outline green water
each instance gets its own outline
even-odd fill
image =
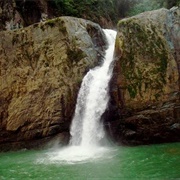
[[[48,159],[48,153],[54,150],[34,151],[22,151],[16,152],[0,153],[0,180],[30,180],[32,179],[43,180],[108,180],[120,179],[121,180],[136,179],[141,180],[155,179],[159,180],[180,179],[180,143],[174,143],[170,144],[154,145],[149,146],[127,147],[116,147],[112,148],[100,158],[95,159],[95,158],[75,163],[69,163],[58,161],[52,162],[48,160],[46,161],[46,157]]]

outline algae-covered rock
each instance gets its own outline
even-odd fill
[[[111,83],[111,92],[113,109],[111,113],[113,114],[114,120],[121,119],[118,120],[119,128],[115,130],[118,135],[124,137],[125,141],[142,143],[145,142],[147,143],[151,141],[155,134],[159,133],[159,136],[163,136],[163,134],[160,127],[163,127],[163,131],[166,136],[157,140],[157,142],[164,141],[162,142],[177,140],[179,135],[177,132],[171,131],[165,131],[172,125],[180,122],[179,116],[176,116],[175,109],[179,112],[180,98],[180,75],[180,58],[179,54],[180,50],[180,8],[174,8],[170,10],[163,9],[147,12],[119,21],[118,26],[118,32],[116,41],[115,54],[116,59],[114,71],[114,76]],[[169,113],[170,109],[174,113],[170,113],[165,116],[163,114],[165,108]],[[158,112],[158,116],[153,117],[154,111]],[[131,139],[126,138],[126,134],[131,134]],[[149,109],[149,113],[144,113],[141,111]],[[143,117],[138,115],[140,111],[143,115]],[[148,133],[148,127],[153,133]],[[155,143],[156,139],[152,142]],[[148,136],[145,139],[144,136]]]
[[[0,138],[1,149],[6,142],[23,142],[27,140],[35,140],[52,136],[58,133],[69,132],[69,127],[75,107],[77,94],[83,77],[88,70],[99,63],[103,55],[106,44],[103,32],[100,27],[96,24],[86,20],[68,17],[62,17],[47,21],[14,31],[4,31],[0,32],[0,58],[1,62],[0,71],[0,129],[1,133]]]

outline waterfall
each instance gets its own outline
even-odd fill
[[[71,132],[70,130],[71,136],[70,145],[83,146],[94,146],[99,145],[100,141],[104,138],[105,134],[104,132],[103,125],[101,122],[101,116],[106,110],[109,99],[108,90],[108,86],[110,79],[112,75],[112,69],[111,64],[113,60],[114,47],[115,43],[116,32],[112,30],[103,30],[106,36],[108,44],[108,48],[105,53],[104,61],[102,65],[91,70],[87,73],[83,80],[78,96],[77,101],[74,118],[73,117],[71,128]]]
[[[101,116],[106,110],[109,99],[108,90],[108,86],[110,79],[112,75],[112,66],[111,66],[113,59],[114,48],[115,42],[116,32],[112,30],[103,30],[106,36],[108,44],[108,49],[106,50],[104,60],[101,66],[99,66],[89,71],[84,78],[78,95],[76,107],[74,117],[72,121],[71,130],[70,129],[71,137],[69,146],[61,149],[57,149],[56,151],[48,153],[48,158],[47,163],[53,162],[70,163],[74,163],[81,162],[87,160],[95,159],[105,157],[110,157],[106,154],[112,151],[109,149],[111,148],[100,145],[101,140],[105,137],[105,134],[101,120]],[[42,159],[40,161],[46,162],[46,160]]]

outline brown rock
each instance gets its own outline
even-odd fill
[[[180,8],[174,8],[170,10],[164,9],[142,13],[136,16],[119,21],[118,26],[118,32],[116,41],[115,54],[116,59],[114,71],[114,75],[111,82],[111,110],[112,120],[117,121],[119,125],[114,132],[115,138],[130,144],[156,143],[161,142],[179,141],[180,139],[179,133],[169,130],[172,125],[180,122],[179,116],[180,94],[180,67],[179,69],[180,36],[179,32],[180,26],[179,22],[180,16]],[[131,139],[127,139],[130,135]]]
[[[10,142],[38,139],[54,135],[61,132],[68,132],[71,120],[75,107],[77,94],[83,77],[88,70],[98,64],[98,61],[102,58],[104,49],[106,44],[102,30],[97,24],[81,19],[66,17],[62,17],[29,26],[29,27],[13,31],[4,31],[0,32],[0,83],[0,129],[1,133],[0,138],[0,144]]]

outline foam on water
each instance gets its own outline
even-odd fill
[[[80,146],[68,146],[70,147],[63,148],[59,150],[54,150],[50,152],[47,152],[44,157],[39,158],[36,162],[36,163],[41,164],[41,163],[46,164],[54,163],[63,164],[70,164],[85,163],[91,161],[103,159],[112,157],[113,154],[113,156],[115,155],[111,152],[115,150],[113,148],[113,150],[109,148],[105,147],[95,147],[83,148]]]

